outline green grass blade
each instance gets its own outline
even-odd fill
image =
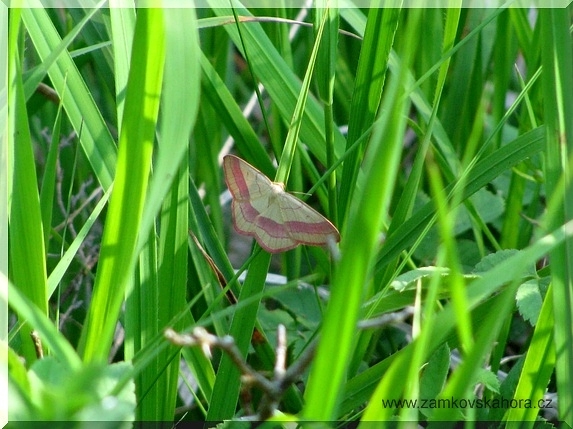
[[[400,14],[400,9],[396,7],[389,8],[370,8],[357,72],[351,104],[346,149],[350,148],[355,141],[361,136],[372,123],[378,111],[384,85],[390,51],[393,44]],[[341,182],[339,211],[338,215],[342,226],[344,225],[347,212],[351,209],[349,205],[356,182],[361,161],[363,157],[364,148],[359,148],[350,155],[344,165]]]
[[[57,160],[59,145],[62,109],[62,105],[60,104],[53,129],[52,133],[52,137],[49,150],[44,174],[42,178],[42,182],[40,192],[40,201],[42,217],[42,222],[44,233],[44,242],[47,253],[49,247],[50,230],[52,219],[53,204],[56,182],[56,174]]]
[[[546,121],[546,168],[547,194],[549,198],[547,222],[549,228],[553,228],[573,219],[573,183],[571,178],[573,169],[573,95],[573,46],[569,29],[571,23],[568,9],[547,9],[540,12],[543,72],[542,76],[544,109]],[[573,427],[573,392],[569,383],[573,378],[573,239],[569,239],[551,252],[551,267],[554,302],[554,310],[557,388],[559,395],[559,419]]]
[[[38,66],[33,70],[25,74],[24,80],[25,78],[24,88],[27,101],[32,96],[50,68],[58,59],[61,55],[65,55],[64,52],[75,39],[84,27],[98,10],[98,8],[94,8],[84,16],[84,18],[70,31]]]
[[[540,127],[519,137],[512,142],[507,144],[475,165],[466,181],[464,199],[470,196],[499,176],[510,167],[540,152],[543,147],[544,128]],[[431,220],[434,212],[433,203],[431,202],[422,207],[409,219],[396,229],[394,234],[388,237],[379,255],[376,269],[381,269],[390,261],[396,257],[416,240]],[[453,185],[447,188],[452,189]]]
[[[104,230],[100,260],[96,277],[93,297],[82,335],[80,349],[85,361],[106,360],[127,284],[133,271],[136,247],[147,187],[162,83],[165,49],[163,36],[163,15],[160,9],[140,9],[135,32],[132,62],[141,65],[130,69],[130,76],[127,91],[125,113],[120,134],[117,174]]]
[[[360,310],[361,302],[366,286],[369,267],[375,257],[378,244],[377,238],[387,211],[398,167],[404,129],[407,104],[399,89],[399,77],[389,89],[385,99],[379,110],[386,119],[377,124],[370,141],[363,165],[364,178],[353,197],[347,225],[344,230],[340,247],[342,256],[334,274],[330,301],[325,314],[321,339],[310,374],[307,389],[305,393],[306,404],[303,413],[306,418],[313,420],[331,420],[337,417],[337,404],[355,342],[355,329]],[[333,362],[332,355],[338,358]]]
[[[18,48],[19,15],[15,14],[10,21],[10,31],[12,35],[9,51],[9,80],[10,88],[8,102],[13,113],[9,125],[9,153],[10,165],[8,170],[11,181],[9,225],[10,273],[11,282],[18,288],[43,315],[48,316],[46,261],[40,202],[37,185],[37,178],[23,85],[21,78],[20,54]],[[28,322],[21,330],[22,348],[23,355],[29,366],[37,359],[30,336],[34,326]],[[21,320],[26,320],[24,316],[20,315]]]
[[[48,71],[49,76],[58,94],[61,98],[68,117],[77,133],[80,135],[82,147],[102,187],[106,190],[111,185],[114,175],[116,159],[116,147],[109,131],[92,97],[75,64],[67,51],[64,51]],[[31,8],[22,10],[22,16],[35,48],[42,59],[47,59],[51,52],[60,46],[61,39],[49,18],[45,9],[37,8]]]
[[[82,363],[74,349],[64,337],[56,328],[51,320],[31,301],[22,293],[20,289],[9,282],[6,291],[4,288],[0,289],[0,301],[9,304],[11,308],[30,324],[37,332],[44,346],[49,349],[51,354],[70,369],[77,369],[81,367]],[[33,362],[27,361],[31,364]]]
[[[294,73],[268,38],[259,23],[250,23],[242,28],[243,35],[255,73],[265,87],[279,111],[283,120],[290,124],[301,88],[301,83]],[[307,101],[300,133],[300,138],[324,166],[326,162],[326,151],[323,143],[325,139],[323,121],[324,115],[315,98],[311,97]],[[228,2],[224,0],[213,0],[209,2],[218,16],[233,15],[228,7]],[[335,151],[338,157],[343,152],[344,138],[339,131],[335,129]],[[231,26],[225,27],[236,46],[241,50],[241,44],[235,28]],[[240,15],[251,15],[247,10],[238,8],[237,10]]]
[[[195,122],[200,101],[200,66],[199,59],[200,55],[195,13],[194,9],[166,9],[165,14],[167,26],[166,31],[167,45],[165,79],[161,115],[161,133],[159,138],[157,158],[154,164],[154,173],[150,182],[142,219],[141,228],[145,235],[150,229],[173,180],[174,173],[187,154],[188,141]],[[138,249],[142,246],[147,237],[143,234],[138,243]]]
[[[178,172],[178,176],[164,202],[161,219],[159,243],[158,274],[158,283],[160,287],[158,295],[158,321],[160,330],[165,328],[170,322],[172,318],[185,309],[186,305],[187,273],[188,207],[187,203],[189,182],[187,166],[182,166]],[[177,380],[179,372],[179,352],[172,356],[178,349],[172,346],[163,351],[158,357],[158,367],[167,366],[153,387],[160,399],[153,418],[146,416],[146,420],[167,420],[173,416],[177,397]],[[178,330],[185,326],[181,322],[172,327]]]
[[[311,80],[313,73],[321,42],[327,16],[325,15],[318,29],[314,46],[309,60],[309,64],[304,77],[300,93],[295,106],[287,135],[279,164],[275,178],[275,181],[281,183],[287,183],[297,147],[297,143],[302,125],[303,121],[304,112],[309,92]]]
[[[135,299],[129,308],[135,319],[139,317],[144,325],[142,330],[137,331],[137,323],[131,324],[130,337],[142,336],[138,341],[141,347],[149,346],[149,333],[159,334],[185,306],[187,279],[188,199],[187,143],[194,123],[199,102],[199,90],[198,41],[194,9],[177,10],[168,8],[165,12],[166,32],[166,58],[164,86],[162,95],[161,128],[157,157],[146,200],[140,231],[148,231],[163,202],[160,232],[158,240],[157,260],[152,272],[148,272],[147,292],[158,299],[153,305],[142,292],[139,300]],[[168,347],[153,357],[152,362],[140,373],[141,389],[146,392],[138,411],[141,418],[146,421],[169,420],[174,412],[177,388],[177,376],[179,372],[179,353],[176,347]],[[199,371],[210,366],[206,359],[200,357],[189,363]],[[136,249],[140,249],[146,237],[140,233]],[[191,322],[187,320],[172,327],[179,330]],[[148,248],[156,244],[149,236]]]
[[[97,221],[98,217],[106,206],[108,200],[111,194],[111,190],[104,194],[92,212],[88,217],[86,221],[74,239],[60,259],[57,265],[51,272],[48,278],[47,287],[48,296],[51,297],[65,274],[93,225]]]
[[[330,8],[327,1],[317,6],[318,12],[315,17],[316,26],[322,19],[326,20],[322,47],[319,52],[320,57],[317,62],[317,76],[322,77],[318,79],[318,91],[324,105],[324,117],[326,156],[326,168],[332,167],[336,161],[335,146],[335,129],[337,128],[334,116],[334,92],[335,76],[338,41],[338,32],[340,28],[339,8]],[[326,214],[335,226],[339,225],[338,216],[338,201],[337,174],[331,174],[328,178],[328,204],[325,209]],[[300,275],[301,267],[301,252],[299,251],[293,255],[294,261],[287,266],[288,278],[295,278]],[[332,278],[332,265],[329,274]],[[327,15],[322,18],[322,14]]]
[[[149,239],[139,255],[138,266],[132,282],[128,286],[126,293],[124,324],[125,331],[124,352],[125,359],[134,362],[142,359],[137,355],[157,340],[159,329],[159,310],[158,306],[159,296],[159,290],[156,233],[154,228],[149,234]],[[137,420],[151,420],[158,419],[161,399],[158,399],[158,393],[155,388],[157,379],[161,376],[163,369],[159,367],[157,357],[164,349],[155,348],[155,353],[149,357],[144,366],[136,366],[136,370],[141,369],[134,377],[138,399]]]
[[[541,399],[546,389],[554,369],[555,359],[553,306],[553,286],[549,285],[544,301],[525,359],[517,387],[513,396],[517,400],[526,398]],[[533,428],[536,417],[540,410],[538,407],[511,407],[508,411],[506,420],[524,422],[522,428]]]
[[[125,99],[125,90],[128,80],[130,60],[133,42],[133,37],[135,26],[135,10],[130,8],[120,7],[113,7],[115,2],[111,0],[110,5],[111,30],[114,60],[115,86],[116,90],[117,118],[118,124],[122,123]]]
[[[484,300],[501,289],[504,284],[512,282],[521,276],[526,268],[535,264],[538,259],[568,239],[573,236],[573,220],[543,237],[524,250],[503,261],[487,272],[479,279],[473,282],[468,286],[467,293],[469,307],[466,311],[471,311],[475,308]],[[370,400],[370,404],[364,415],[363,420],[389,420],[394,410],[388,408],[382,409],[379,405],[382,399],[400,399],[402,392],[404,376],[404,368],[409,367],[414,342],[401,351],[399,358],[393,358],[389,367]],[[425,321],[426,329],[433,329],[434,333],[431,339],[431,345],[425,349],[428,353],[445,341],[447,336],[455,327],[454,309],[450,305],[434,317],[432,321]],[[370,373],[365,379],[370,386],[378,381]],[[494,318],[498,315],[489,313],[492,305],[488,305],[485,318]],[[364,390],[367,386],[363,385],[360,389]],[[499,299],[499,294],[495,299]],[[436,325],[440,329],[435,329]]]
[[[319,52],[319,58],[316,65],[316,69],[317,83],[319,95],[324,105],[325,116],[324,117],[326,142],[325,142],[327,155],[325,167],[330,168],[335,163],[334,130],[336,127],[333,104],[334,102],[334,91],[336,60],[338,44],[339,18],[339,9],[335,8],[324,8],[328,2],[326,1],[317,5],[317,12],[315,16],[315,28],[319,25],[324,15],[326,20],[322,46]],[[336,174],[331,174],[328,180],[328,189],[329,203],[326,212],[333,224],[338,226],[338,196]]]

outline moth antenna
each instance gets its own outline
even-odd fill
[[[312,194],[306,192],[300,191],[287,191],[291,194],[294,195],[301,195],[306,197],[310,197]]]

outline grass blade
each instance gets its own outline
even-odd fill
[[[392,190],[394,185],[403,137],[407,104],[400,91],[401,74],[389,89],[383,104],[377,110],[386,117],[373,132],[363,166],[364,179],[353,196],[348,224],[344,229],[340,247],[342,256],[334,275],[330,302],[325,313],[321,339],[310,374],[307,389],[305,393],[306,404],[303,413],[306,418],[313,420],[332,420],[338,417],[336,407],[351,356],[356,333],[355,329],[360,309],[362,297],[366,288],[369,267],[376,255],[375,251],[378,245],[377,237],[387,212]],[[338,356],[336,362],[331,361],[334,355]],[[368,19],[378,19],[375,14]]]
[[[116,159],[116,147],[109,131],[87,87],[70,55],[67,51],[63,51],[52,67],[47,71],[54,86],[61,99],[69,119],[80,137],[83,149],[102,187],[107,190],[111,184],[114,176]],[[47,59],[52,51],[60,47],[61,39],[49,18],[45,9],[37,8],[30,8],[22,10],[22,15],[24,22],[36,49],[42,60]]]
[[[10,274],[11,280],[39,311],[44,315],[48,316],[46,260],[40,203],[37,185],[37,178],[23,85],[21,78],[20,54],[18,48],[19,14],[10,18],[10,31],[12,35],[10,46],[9,67],[9,80],[11,88],[8,101],[13,112],[9,126],[9,158],[11,162],[9,173],[11,180],[9,199],[11,200],[9,222]],[[37,359],[30,335],[35,327],[27,322],[21,330],[22,352],[29,366]]]
[[[573,183],[571,178],[573,169],[573,97],[573,47],[569,30],[570,20],[568,9],[547,9],[539,12],[542,35],[541,46],[543,70],[542,81],[545,94],[543,98],[546,123],[546,165],[547,193],[550,199],[547,216],[548,227],[553,228],[573,219]],[[573,239],[569,239],[551,252],[554,307],[557,388],[559,393],[559,418],[570,426],[573,426],[573,395],[569,381],[573,379]]]
[[[127,90],[125,114],[120,135],[120,151],[118,155],[118,170],[104,230],[100,260],[95,282],[93,298],[82,334],[80,349],[85,361],[106,361],[127,284],[132,274],[136,255],[136,247],[146,193],[161,90],[164,62],[163,15],[161,9],[140,9],[138,16],[132,57],[132,61],[142,66],[130,68],[130,76]]]
[[[378,111],[384,85],[389,56],[394,40],[400,14],[400,9],[396,7],[370,8],[357,73],[351,105],[348,136],[346,144],[347,150],[361,136],[372,123]],[[347,212],[350,208],[349,204],[358,173],[364,150],[360,148],[351,154],[345,162],[341,180],[339,216],[342,225],[344,225]]]

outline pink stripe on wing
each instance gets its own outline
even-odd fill
[[[260,215],[258,211],[249,203],[239,202],[233,200],[232,205],[233,211],[239,209],[246,221],[254,224],[257,220]]]
[[[262,216],[259,216],[256,220],[256,225],[264,230],[268,234],[272,237],[277,238],[289,238],[288,228],[284,225],[273,220],[273,219]]]
[[[234,198],[239,198],[242,200],[248,200],[250,196],[248,186],[245,179],[241,166],[240,161],[235,157],[230,156],[224,159],[229,162],[227,164],[230,168],[230,173],[236,184],[236,189],[232,186],[228,186]],[[238,195],[233,191],[237,191],[240,193]]]
[[[296,231],[297,233],[314,234],[329,234],[338,235],[335,229],[331,223],[323,221],[318,223],[312,223],[300,221],[285,221],[285,227],[289,230]]]

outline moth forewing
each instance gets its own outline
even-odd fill
[[[326,245],[329,240],[339,241],[339,233],[332,223],[314,209],[295,197],[285,192],[283,184],[271,181],[259,171],[241,159],[232,155],[227,155],[224,159],[224,167],[225,179],[233,198],[233,219],[236,230],[240,233],[254,237],[264,249],[272,253],[276,253],[292,249],[300,244],[319,245]]]

